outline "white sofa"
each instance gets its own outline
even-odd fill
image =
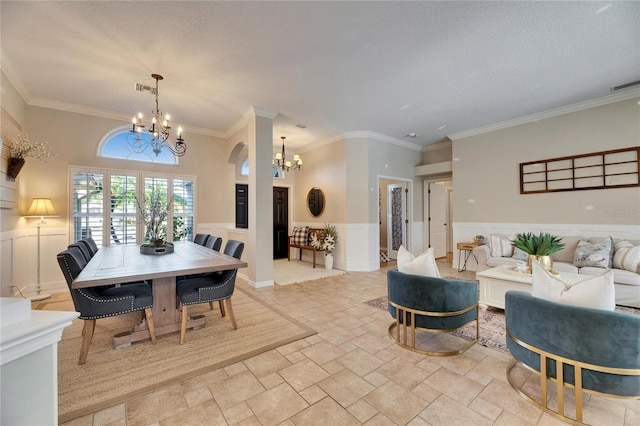
[[[602,237],[585,238],[576,236],[566,236],[561,240],[565,245],[564,249],[552,255],[553,263],[553,269],[558,272],[565,272],[589,275],[596,275],[603,272],[603,268],[590,266],[580,267],[574,265],[574,255],[579,242],[586,241],[593,243],[602,242]],[[631,270],[615,268],[612,267],[616,296],[616,304],[640,308],[640,274]],[[527,261],[519,259],[512,254],[508,256],[491,256],[492,251],[489,243],[475,248],[473,252],[478,264],[476,273],[501,265],[514,265],[523,264]],[[628,241],[636,246],[640,245],[640,241],[632,241]],[[616,256],[612,247],[611,257]],[[498,235],[503,238],[510,238],[506,235]],[[614,239],[614,244],[620,240]]]

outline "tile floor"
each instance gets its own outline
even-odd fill
[[[341,276],[287,286],[253,289],[243,282],[238,283],[264,300],[317,330],[318,334],[246,360],[66,423],[65,426],[86,425],[330,425],[558,425],[565,424],[524,401],[506,382],[505,372],[510,356],[476,345],[462,355],[451,357],[428,357],[397,347],[386,335],[391,316],[362,302],[386,295],[386,268],[372,272],[352,272]],[[585,422],[596,425],[640,425],[640,401],[586,396]],[[448,263],[438,262],[442,276],[473,278],[474,272],[459,273]],[[531,375],[521,370],[519,377],[524,383]]]

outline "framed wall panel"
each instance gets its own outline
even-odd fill
[[[615,188],[640,186],[640,147],[627,148],[551,159],[520,163],[520,193],[525,194],[566,191]]]

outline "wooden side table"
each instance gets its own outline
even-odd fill
[[[459,252],[458,255],[458,272],[466,271],[467,267],[467,262],[469,258],[473,253],[473,249],[482,244],[475,242],[472,243],[468,242],[464,242],[462,243],[457,243],[457,248]],[[462,256],[463,258],[462,252],[464,252],[464,262],[462,268],[460,266]],[[477,264],[477,259],[475,255],[473,255],[476,262]]]

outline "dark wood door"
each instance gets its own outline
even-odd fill
[[[286,258],[288,255],[288,188],[280,187],[273,187],[273,258],[275,259]]]

